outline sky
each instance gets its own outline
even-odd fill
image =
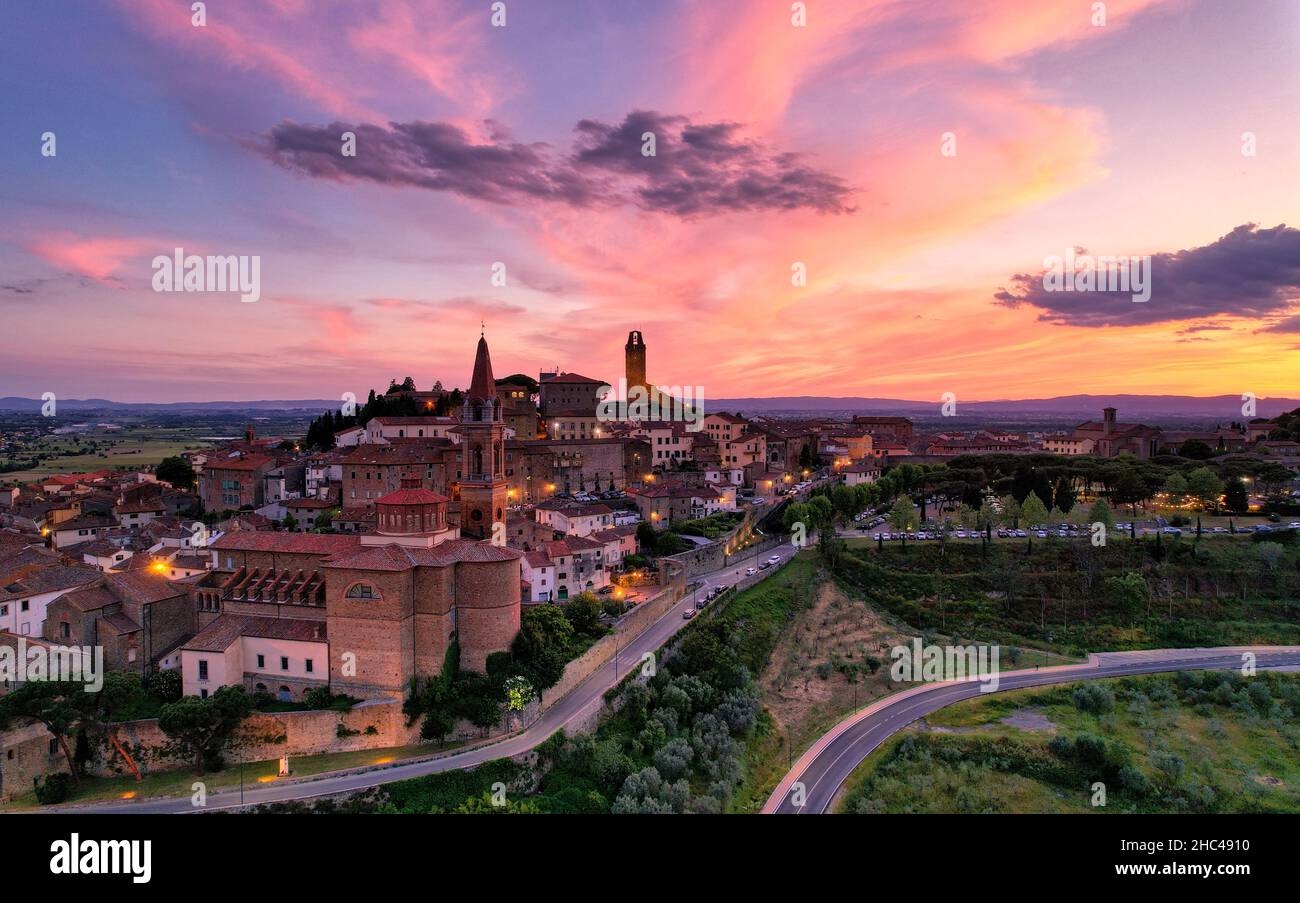
[[[497,375],[558,369],[616,381],[630,329],[644,332],[652,382],[702,387],[707,398],[804,395],[983,400],[1088,393],[1297,395],[1300,384],[1300,4],[1292,0],[861,0],[857,2],[505,0],[503,27],[488,0],[210,0],[201,26],[188,0],[5,0],[0,6],[0,394],[146,402],[343,397],[411,375],[419,387],[467,385],[480,328],[487,334]],[[185,254],[258,257],[261,298],[249,304],[230,291],[155,292],[155,257]],[[1043,269],[1068,253],[1150,258],[1150,294],[1046,291]],[[355,156],[344,155],[343,133],[356,135]]]

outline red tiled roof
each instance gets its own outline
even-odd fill
[[[272,552],[310,554],[325,556],[344,554],[354,551],[360,546],[360,539],[357,535],[251,531],[238,531],[225,534],[209,546],[219,550]]]
[[[587,384],[606,385],[604,381],[591,378],[575,373],[560,373],[541,381],[541,385],[550,384]]]
[[[337,557],[323,563],[324,567],[379,571],[403,571],[416,566],[440,567],[463,562],[488,562],[516,560],[522,557],[522,553],[514,549],[496,546],[489,542],[466,539],[451,539],[430,548],[401,546],[395,543],[382,546],[363,547],[354,554]]]
[[[383,496],[376,500],[376,504],[389,505],[423,505],[449,502],[448,498],[430,490],[422,488],[407,488],[394,491]]]
[[[325,621],[302,618],[276,618],[228,614],[222,614],[190,640],[184,643],[181,648],[186,651],[223,652],[243,636],[248,636],[271,639],[326,643],[327,626]]]

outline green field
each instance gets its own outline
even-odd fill
[[[13,482],[33,481],[55,474],[81,473],[107,469],[134,470],[155,465],[167,457],[178,455],[183,451],[200,449],[211,445],[198,437],[212,434],[205,428],[195,427],[115,429],[93,428],[73,434],[49,435],[22,444],[0,459],[0,465],[40,458],[40,463],[34,467],[0,474],[0,479]]]
[[[853,772],[837,810],[852,813],[1049,813],[1300,812],[1300,675],[1269,673],[1246,679],[1233,672],[1199,672],[1118,679],[1002,693],[949,706],[891,739]]]

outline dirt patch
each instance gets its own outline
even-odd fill
[[[856,675],[856,702],[860,707],[889,691],[889,649],[909,641],[894,621],[863,602],[851,597],[829,580],[809,589],[817,594],[813,606],[801,612],[784,632],[760,681],[765,704],[781,732],[799,748],[854,708],[855,686],[849,676]],[[874,657],[878,662],[877,672],[871,675],[867,657]]]
[[[976,732],[978,729],[974,727],[956,727],[936,725],[931,725],[923,718],[917,722],[915,726],[917,730],[937,734],[964,734]]]
[[[1041,710],[1030,708],[1021,708],[1002,718],[1001,723],[1008,726],[1029,731],[1042,731],[1052,733],[1057,732],[1057,725],[1048,718]]]

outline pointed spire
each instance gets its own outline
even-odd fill
[[[467,401],[494,401],[496,397],[495,385],[488,347],[485,337],[481,335],[477,348],[472,378],[467,397]]]

